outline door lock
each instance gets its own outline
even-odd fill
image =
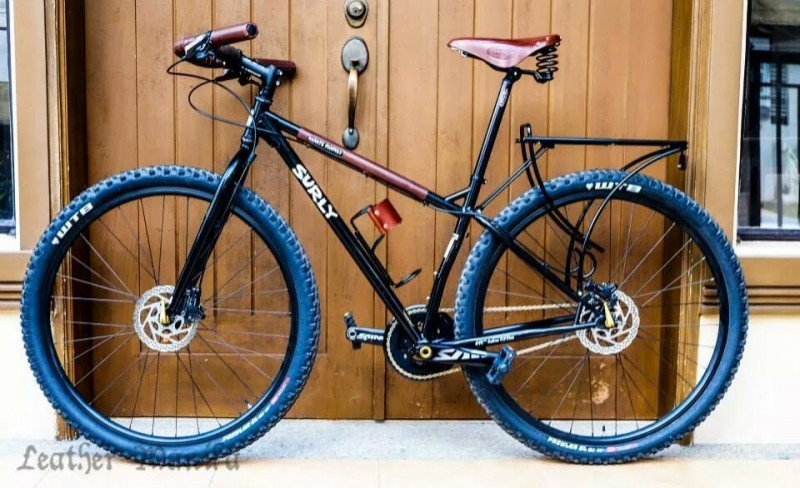
[[[368,13],[368,5],[367,0],[345,0],[344,7],[345,17],[349,25],[354,28],[359,28],[365,23]]]

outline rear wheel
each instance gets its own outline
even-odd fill
[[[530,249],[573,286],[580,276],[607,292],[607,311],[599,301],[594,308],[568,299],[486,231],[469,255],[459,286],[456,307],[456,338],[472,337],[500,326],[557,317],[577,317],[580,323],[603,321],[608,311],[614,322],[582,331],[513,343],[519,355],[501,384],[490,385],[482,368],[465,368],[466,380],[484,408],[503,428],[526,445],[567,461],[586,463],[626,462],[660,450],[688,433],[711,412],[731,382],[742,353],[747,325],[747,297],[742,273],[728,240],[706,211],[677,190],[651,178],[638,174],[612,196],[590,238],[600,247],[590,252],[579,270],[577,247],[547,209],[543,196],[537,188],[526,193],[500,213],[495,222]],[[627,174],[614,171],[594,171],[564,176],[546,185],[558,211],[584,233],[602,202]]]
[[[221,180],[206,171],[177,167],[155,167],[119,174],[86,190],[57,216],[35,249],[26,276],[23,293],[22,322],[25,345],[34,374],[54,407],[79,433],[112,452],[141,462],[163,464],[192,464],[224,456],[255,440],[281,419],[297,397],[311,371],[319,333],[319,303],[315,281],[303,249],[285,222],[258,195],[241,188],[202,278],[200,301],[205,318],[166,317],[164,312],[202,218]]]

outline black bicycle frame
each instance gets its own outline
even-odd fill
[[[508,187],[522,172],[516,171],[480,205],[478,199],[491,154],[513,85],[523,74],[517,69],[508,70],[502,82],[477,160],[467,187],[448,196],[442,196],[392,171],[349,151],[330,140],[301,127],[269,111],[277,82],[276,70],[271,65],[265,73],[259,73],[264,81],[258,94],[238,152],[231,161],[223,176],[221,184],[207,211],[180,275],[167,314],[182,313],[197,293],[208,258],[230,212],[230,207],[255,158],[255,146],[260,137],[276,150],[390,312],[408,335],[415,340],[418,346],[428,345],[436,352],[430,361],[489,365],[498,354],[475,348],[491,344],[500,344],[595,327],[596,323],[578,324],[575,311],[558,317],[500,327],[478,337],[447,341],[432,341],[428,339],[433,320],[439,311],[444,290],[456,258],[464,242],[470,222],[475,221],[488,230],[511,251],[540,274],[568,298],[576,303],[580,301],[580,294],[559,276],[554,273],[545,262],[482,214],[482,210],[501,191]],[[406,308],[395,293],[387,272],[376,256],[350,228],[287,140],[288,135],[329,158],[361,172],[398,192],[423,204],[457,217],[451,239],[436,271],[428,302],[426,317],[420,330],[406,312]],[[587,143],[619,143],[619,140],[582,139]],[[670,141],[636,141],[650,143],[641,145],[668,145]],[[553,139],[551,143],[575,143],[574,139]]]

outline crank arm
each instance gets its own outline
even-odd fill
[[[383,330],[362,327],[358,327],[351,313],[344,314],[345,336],[350,343],[353,349],[360,349],[362,344],[383,346],[385,333]]]

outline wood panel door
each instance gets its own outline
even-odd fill
[[[341,67],[340,50],[352,35],[363,37],[370,51],[370,64],[359,80],[357,123],[361,136],[357,152],[444,194],[464,187],[477,155],[502,76],[478,61],[463,58],[447,49],[447,40],[460,36],[520,37],[561,33],[560,68],[553,83],[539,86],[527,79],[516,84],[487,174],[489,186],[496,185],[520,163],[515,139],[520,123],[531,122],[536,133],[554,135],[662,138],[667,136],[672,1],[635,2],[631,0],[370,0],[370,14],[362,29],[349,28],[339,0],[118,0],[85,2],[88,178],[89,184],[123,170],[171,161],[220,173],[237,147],[241,130],[197,115],[185,101],[196,81],[168,76],[163,70],[174,60],[170,47],[175,39],[207,29],[249,20],[259,24],[261,36],[240,46],[247,54],[291,59],[299,65],[296,79],[280,88],[274,110],[337,141],[347,122],[347,75]],[[368,347],[354,352],[344,337],[341,316],[351,310],[359,324],[383,327],[388,317],[367,283],[277,156],[264,144],[247,183],[289,220],[310,256],[319,287],[323,313],[320,349],[312,377],[291,416],[326,418],[483,418],[483,414],[458,374],[430,383],[409,383],[385,365],[382,350]],[[393,193],[390,197],[404,219],[380,250],[391,274],[398,277],[417,267],[424,271],[399,293],[407,305],[425,303],[434,272],[451,234],[454,220]],[[302,147],[298,152],[344,217],[387,196],[385,188]],[[620,148],[559,148],[544,162],[548,178],[586,168],[617,167],[637,154]],[[219,116],[244,121],[242,110],[222,89],[203,89],[195,95],[196,103]],[[455,268],[442,306],[452,307],[460,266],[481,229],[474,228]],[[493,215],[528,187],[518,181],[488,208]],[[232,85],[237,92],[248,98],[251,90]],[[663,167],[653,169],[654,176],[664,176]],[[138,354],[137,345],[131,345],[130,356]]]
[[[186,103],[189,91],[198,81],[168,76],[164,71],[175,59],[170,48],[177,38],[252,19],[262,32],[256,40],[238,45],[248,54],[291,59],[300,67],[297,77],[280,88],[274,109],[302,124],[338,138],[347,123],[347,76],[340,62],[340,49],[354,31],[347,26],[340,3],[323,0],[276,1],[270,0],[117,0],[106,2],[86,2],[86,33],[88,184],[121,171],[167,162],[198,167],[221,174],[238,145],[241,129],[200,117]],[[316,274],[323,313],[319,355],[305,393],[292,412],[293,416],[331,418],[371,418],[375,415],[374,384],[383,382],[383,370],[372,366],[382,360],[382,352],[371,347],[354,354],[343,333],[342,312],[350,309],[361,323],[371,324],[375,316],[374,296],[365,279],[353,267],[344,249],[333,240],[318,212],[283,164],[266,144],[262,144],[247,183],[290,221],[309,255]],[[376,185],[362,176],[324,162],[319,155],[299,147],[301,157],[343,215],[349,215],[376,199]],[[362,133],[358,151],[373,160],[376,155],[376,68],[370,68],[359,78],[358,125]],[[197,91],[194,100],[200,106],[218,116],[244,122],[247,116],[235,100],[218,88]],[[357,31],[376,56],[377,26],[373,20]],[[113,370],[126,367],[122,360],[94,378],[99,388],[116,375]],[[219,284],[236,270],[221,262],[213,270]],[[242,245],[237,252],[243,259],[258,252],[254,246]],[[229,83],[238,94],[251,97],[250,87],[245,88]],[[98,245],[112,246],[107,237],[97,236]],[[140,352],[133,340],[129,346],[131,358]],[[183,65],[181,69],[200,74],[204,71]],[[167,223],[171,213],[183,210],[167,207]],[[172,374],[166,365],[161,374]]]
[[[667,138],[668,132],[672,1],[590,0],[408,0],[391,2],[389,15],[388,162],[391,169],[414,177],[443,195],[465,187],[481,144],[503,75],[480,62],[462,58],[445,46],[451,38],[462,36],[520,38],[556,33],[564,39],[559,49],[559,69],[553,82],[541,86],[526,78],[515,85],[487,172],[488,189],[500,184],[522,161],[515,141],[520,124],[531,122],[535,134],[590,137]],[[401,295],[407,303],[424,303],[434,270],[451,236],[453,218],[424,209],[398,198],[395,205],[406,220],[389,238],[389,267],[398,273],[423,266],[421,277],[403,289]],[[386,416],[393,418],[480,418],[485,416],[458,374],[429,383],[410,383],[389,369],[386,382]],[[575,147],[561,147],[546,156],[544,167],[548,178],[590,168],[618,168],[642,152],[637,149]],[[523,177],[489,207],[488,213],[494,214],[529,187]],[[457,271],[442,306],[453,307]],[[664,164],[647,171],[660,179],[667,175]],[[469,243],[474,243],[482,229],[473,227]],[[650,358],[647,367],[658,368],[658,358]],[[464,249],[456,266],[458,270],[469,250]],[[533,59],[523,63],[523,67],[534,68]],[[506,290],[513,291],[513,283],[505,283]]]

